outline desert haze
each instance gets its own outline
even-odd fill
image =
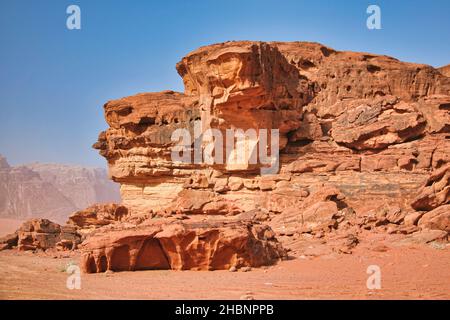
[[[100,168],[86,168],[74,165],[35,163],[17,166],[10,166],[6,158],[0,155],[0,218],[23,220],[35,217],[50,219],[64,224],[71,213],[96,203],[120,202],[119,186],[109,179],[105,170]]]

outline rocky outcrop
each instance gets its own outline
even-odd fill
[[[449,131],[450,80],[431,66],[402,62],[390,57],[362,53],[340,52],[316,43],[242,42],[229,42],[201,48],[187,55],[176,65],[185,85],[185,94],[170,91],[141,94],[105,103],[105,116],[110,128],[99,135],[99,141],[94,145],[107,160],[112,178],[121,184],[123,202],[133,213],[166,210],[197,214],[235,214],[258,208],[264,208],[272,212],[282,212],[285,205],[302,203],[307,193],[325,183],[336,186],[346,196],[348,204],[358,211],[370,210],[385,204],[399,203],[406,209],[430,173],[448,162],[450,146],[447,137]],[[260,177],[260,164],[235,165],[228,163],[174,162],[171,158],[171,133],[178,128],[187,128],[193,135],[196,124],[202,132],[210,128],[219,129],[225,137],[227,128],[254,129],[280,129],[280,169],[273,178]],[[249,137],[248,144],[254,146],[260,138]]]
[[[16,232],[4,236],[0,238],[0,251],[10,249],[14,249],[12,248],[17,247],[18,241],[18,233],[16,230]]]
[[[65,225],[60,225],[47,219],[35,218],[26,221],[13,233],[0,238],[0,250],[12,249],[16,248],[20,251],[31,251],[52,249],[59,250],[75,250],[82,241],[98,228],[115,224],[119,224],[128,216],[128,208],[117,204],[97,204],[72,214]]]
[[[417,210],[428,211],[427,213],[422,212],[417,222],[418,226],[424,229],[447,231],[450,235],[450,163],[446,163],[441,167],[433,172],[426,181],[422,188],[419,190],[419,194],[413,200],[411,206]]]
[[[81,242],[81,238],[74,227],[70,226],[63,226],[46,219],[32,219],[23,223],[19,229],[14,234],[8,235],[0,239],[0,250],[16,248],[21,251],[34,250],[42,250],[44,251],[49,249],[70,250],[76,249],[77,245]]]
[[[83,210],[78,211],[72,214],[69,218],[67,222],[68,225],[72,225],[81,228],[92,227],[98,227],[110,224],[121,220],[128,215],[128,209],[122,205],[114,204],[98,204],[89,207]]]
[[[443,205],[424,214],[418,222],[419,226],[426,229],[439,230],[447,231],[450,235],[450,204],[446,204],[448,205]]]
[[[86,272],[156,268],[191,269],[228,268],[241,258],[244,265],[268,264],[280,257],[280,250],[268,249],[278,246],[267,238],[255,236],[255,228],[262,228],[277,238],[294,255],[306,250],[298,246],[304,240],[318,239],[335,243],[334,251],[349,254],[359,242],[358,235],[363,231],[410,235],[414,240],[447,239],[448,167],[450,156],[450,81],[445,72],[423,64],[406,63],[390,57],[364,53],[337,51],[317,43],[301,42],[257,42],[242,41],[217,44],[199,48],[186,56],[175,66],[185,85],[184,93],[169,91],[141,94],[107,102],[104,108],[108,128],[93,146],[107,159],[111,178],[120,184],[123,204],[129,211],[124,223],[100,228],[84,245]],[[231,148],[219,143],[211,150],[211,142],[231,137]],[[171,136],[179,129],[186,129],[189,139]],[[255,260],[250,247],[263,248],[259,260]],[[249,162],[255,154],[265,156],[269,161]],[[242,141],[232,135],[239,129],[247,135]],[[226,254],[215,250],[219,244],[228,248]],[[173,226],[166,224],[171,218],[177,221]],[[223,220],[221,227],[214,224],[217,219]],[[245,227],[237,222],[243,219],[248,222]],[[203,156],[209,152],[214,161]],[[275,172],[266,169],[275,166]]]
[[[242,222],[230,222],[217,221],[213,222],[200,222],[154,223],[136,227],[104,231],[95,234],[83,243],[84,255],[82,261],[82,267],[86,273],[104,272],[108,270],[117,271],[147,270],[153,269],[192,270],[212,270],[227,269],[231,267],[260,266],[274,263],[286,255],[284,250],[274,237],[274,233],[266,226],[249,224]]]
[[[413,201],[411,205],[414,209],[419,210],[431,210],[445,204],[450,203],[450,163],[445,163],[447,164],[432,173],[426,181],[425,185],[420,189],[419,194]]]
[[[448,77],[450,77],[450,63],[449,65],[443,66],[437,69],[442,73],[440,74],[442,74]]]
[[[13,167],[9,166],[5,158],[0,157],[0,217],[19,219],[27,219],[35,217],[46,218],[62,223],[66,220],[69,214],[93,204],[120,200],[118,186],[109,180],[104,169],[87,168],[56,164],[41,164],[37,163]]]

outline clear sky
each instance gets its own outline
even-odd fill
[[[98,133],[106,128],[102,106],[108,100],[138,93],[168,89],[183,91],[182,82],[175,70],[175,65],[184,55],[200,46],[230,40],[316,41],[340,50],[363,51],[390,55],[402,60],[440,66],[450,63],[450,0],[407,1],[397,0],[381,1],[345,0],[341,1],[225,0],[219,1],[127,0],[41,0],[37,1],[0,0],[0,153],[6,156],[12,165],[36,161],[70,163],[92,166],[105,166],[105,160],[90,146],[96,141]],[[381,7],[382,30],[366,29],[367,6],[375,3]],[[71,3],[81,7],[81,30],[67,30],[66,25],[66,9]]]

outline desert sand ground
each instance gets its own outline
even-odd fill
[[[69,263],[79,263],[79,254],[75,252],[65,254],[20,252],[13,250],[0,252],[0,299],[239,299],[246,295],[258,299],[450,299],[450,247],[439,249],[423,245],[404,247],[389,246],[382,251],[372,250],[362,243],[351,255],[335,254],[317,257],[307,257],[280,262],[276,265],[265,268],[255,268],[248,272],[211,271],[146,271],[91,274],[81,274],[81,289],[68,290],[66,286],[67,274],[64,270]],[[381,290],[369,290],[366,286],[368,266],[374,264],[381,267]]]

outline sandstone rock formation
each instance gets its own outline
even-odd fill
[[[450,202],[450,163],[446,163],[445,165],[441,167],[437,170],[433,172],[426,181],[424,186],[420,189],[419,193],[413,201],[411,205],[417,210],[431,210]]]
[[[443,205],[426,213],[422,217],[418,222],[418,225],[424,228],[434,230],[443,230],[450,234],[450,204],[446,204],[448,205]]]
[[[18,241],[18,232],[16,232],[12,234],[7,234],[7,235],[0,238],[0,251],[3,250],[12,249],[15,247],[17,247]]]
[[[427,65],[402,62],[390,57],[364,53],[337,51],[317,43],[301,42],[257,42],[241,41],[217,44],[199,48],[186,56],[175,66],[185,85],[184,93],[169,91],[146,93],[107,102],[104,106],[105,117],[109,127],[93,146],[107,159],[111,178],[120,184],[123,204],[129,211],[125,222],[103,227],[87,238],[83,245],[85,271],[91,272],[161,268],[205,270],[227,268],[237,263],[244,265],[265,265],[283,256],[273,234],[292,255],[304,254],[308,250],[304,244],[312,241],[331,242],[333,251],[348,254],[359,242],[359,236],[363,231],[405,235],[412,241],[446,241],[448,234],[450,135],[450,79],[445,68],[437,69]],[[208,142],[219,139],[206,135],[210,128],[226,137],[229,129],[256,130],[242,141],[231,139],[236,145],[230,150],[216,143],[214,164],[198,156],[197,150],[210,151]],[[180,141],[170,139],[176,129],[186,129],[193,140],[183,141],[188,161],[173,160],[172,153]],[[262,152],[272,155],[272,163],[236,161],[239,145],[248,147],[244,160]],[[279,170],[265,175],[263,169],[279,163]],[[275,135],[270,129],[278,129],[279,135],[278,146],[270,142]],[[254,228],[262,228],[269,236],[258,236]],[[264,145],[264,129],[271,131]],[[251,251],[258,247],[258,257]]]
[[[65,222],[68,216],[75,211],[80,210],[95,203],[110,202],[120,202],[119,187],[109,180],[104,169],[90,168],[57,164],[45,164],[35,163],[11,168],[4,157],[0,157],[0,217],[17,219],[42,218],[47,218],[61,223]]]
[[[358,212],[373,209],[385,204],[397,204],[406,209],[430,173],[446,164],[449,158],[449,127],[450,79],[431,66],[401,62],[393,58],[364,53],[340,52],[316,43],[295,42],[291,43],[229,42],[200,48],[184,57],[176,66],[185,83],[185,93],[166,92],[141,94],[105,103],[105,116],[110,128],[100,134],[98,142],[94,145],[107,160],[112,178],[121,184],[122,203],[133,212],[142,212],[166,210],[200,214],[234,214],[260,208],[276,213],[299,205],[313,189],[325,183],[334,186],[345,195],[347,204]],[[194,129],[196,121],[202,129],[215,128],[223,131],[228,128],[280,129],[280,172],[272,177],[261,177],[257,165],[234,167],[226,164],[176,163],[171,160],[171,133],[178,128]]]
[[[67,224],[76,226],[81,228],[94,226],[94,227],[107,225],[113,223],[117,221],[121,221],[123,217],[127,216],[128,212],[127,208],[123,206],[111,203],[112,204],[99,204],[91,206],[83,210],[78,211],[72,214],[69,218]]]
[[[450,234],[450,163],[446,163],[441,167],[430,175],[412,203],[412,207],[418,210],[429,210],[429,212],[423,213],[417,223],[421,228],[433,230],[443,230]]]
[[[450,63],[449,65],[443,66],[437,69],[442,73],[442,74],[448,77],[450,77]]]
[[[84,255],[82,265],[86,273],[103,272],[107,270],[118,271],[146,270],[153,269],[191,270],[205,270],[228,269],[232,267],[259,266],[271,264],[285,256],[284,250],[274,238],[274,234],[269,227],[250,223],[217,221],[213,222],[158,222],[136,227],[102,231],[91,236],[83,244]]]
[[[16,247],[19,251],[36,250],[58,249],[63,250],[72,250],[76,248],[79,243],[81,243],[81,238],[74,227],[68,226],[61,226],[58,224],[45,219],[32,219],[23,223],[21,227],[13,234],[0,239],[0,250],[9,249]]]
[[[394,58],[364,53],[340,52],[316,43],[298,42],[287,43],[242,41],[217,44],[200,48],[184,57],[176,66],[185,86],[185,93],[169,91],[146,93],[107,102],[104,108],[108,129],[100,134],[94,146],[108,161],[110,177],[120,184],[122,204],[101,204],[74,212],[64,227],[42,219],[27,222],[15,233],[0,240],[0,250],[16,247],[20,250],[75,249],[81,241],[83,270],[88,273],[114,271],[154,269],[195,270],[238,269],[272,264],[285,257],[314,256],[326,253],[351,254],[367,232],[399,236],[399,245],[448,241],[450,230],[450,82],[446,68],[435,69],[426,65],[401,62]],[[32,192],[41,202],[37,189],[54,187],[65,200],[76,189],[82,196],[66,203],[76,207],[97,187],[86,187],[90,179],[82,179],[82,185],[71,189],[80,172],[60,169],[61,177],[43,164],[13,169],[0,157],[0,177],[8,183],[0,183],[0,203],[7,203],[5,195],[11,194],[11,185],[25,176],[32,180],[22,192]],[[243,140],[233,137],[231,151],[223,144],[216,144],[213,154],[215,163],[202,158],[203,152],[211,152],[209,142],[228,136],[230,130],[256,130]],[[180,141],[171,135],[179,129],[185,129],[192,139],[182,142],[185,151],[180,153]],[[253,155],[265,153],[270,162],[249,162]],[[235,161],[239,154],[238,146],[248,147],[242,161]],[[279,131],[278,145],[271,142],[276,136],[272,129]],[[209,129],[215,129],[218,136],[208,137]],[[274,165],[277,170],[269,174],[265,169]],[[174,160],[173,152],[184,156]],[[265,129],[271,132],[268,137],[263,135]],[[82,178],[90,176],[82,170]],[[66,175],[75,177],[66,181]]]

